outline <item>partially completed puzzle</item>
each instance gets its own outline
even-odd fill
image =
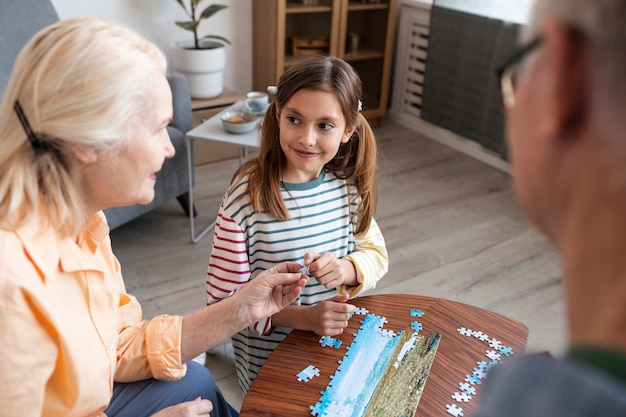
[[[438,333],[432,333],[426,337],[410,331],[397,332],[384,328],[386,318],[360,311],[356,314],[367,314],[346,353],[326,389],[317,403],[311,407],[311,414],[318,417],[341,416],[349,417],[372,416],[412,416],[415,412],[441,337]],[[322,338],[319,342],[325,345],[332,345],[330,340]]]

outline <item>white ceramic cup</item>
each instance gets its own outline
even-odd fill
[[[265,111],[269,103],[269,98],[267,93],[258,91],[251,91],[246,94],[245,107],[254,112],[257,113]]]

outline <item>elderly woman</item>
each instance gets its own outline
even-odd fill
[[[154,198],[155,172],[175,153],[165,129],[172,116],[172,96],[165,76],[166,64],[163,54],[152,44],[120,24],[96,18],[78,18],[59,22],[37,33],[19,55],[0,108],[0,338],[3,353],[0,362],[0,408],[5,416],[209,416],[229,416],[229,408],[206,369],[190,360],[222,340],[293,302],[306,282],[296,263],[284,263],[268,271],[227,300],[184,317],[163,315],[143,321],[139,302],[125,291],[120,266],[112,252],[103,208],[149,202]]]

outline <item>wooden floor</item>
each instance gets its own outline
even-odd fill
[[[555,251],[526,221],[515,203],[508,175],[389,121],[377,133],[380,145],[379,172],[379,200],[376,218],[385,236],[390,259],[390,270],[372,293],[407,293],[441,297],[482,307],[521,321],[529,328],[528,351],[547,351],[557,356],[563,352],[565,341],[560,271]],[[128,292],[137,296],[144,308],[144,315],[148,318],[160,313],[185,314],[202,307],[205,302],[205,275],[212,239],[210,234],[197,244],[190,243],[188,221],[175,200],[112,232],[113,247],[121,263]],[[216,214],[219,202],[238,163],[238,159],[203,166],[196,169],[197,224],[208,224]],[[242,397],[236,382],[229,344],[214,350],[207,364],[227,399],[237,408],[241,405]]]

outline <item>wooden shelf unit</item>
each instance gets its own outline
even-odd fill
[[[321,0],[315,5],[304,5],[300,2],[284,0],[254,0],[253,8],[253,89],[263,91],[270,85],[275,85],[286,68],[303,58],[292,54],[291,42],[292,36],[326,36],[329,40],[328,54],[344,59],[354,67],[363,81],[364,91],[363,103],[365,116],[373,123],[380,125],[387,111],[393,50],[393,41],[395,33],[396,0],[388,0],[378,3],[364,3],[360,1],[338,0]],[[359,38],[359,48],[356,53],[348,52],[349,42],[348,37],[350,33],[357,33]]]

